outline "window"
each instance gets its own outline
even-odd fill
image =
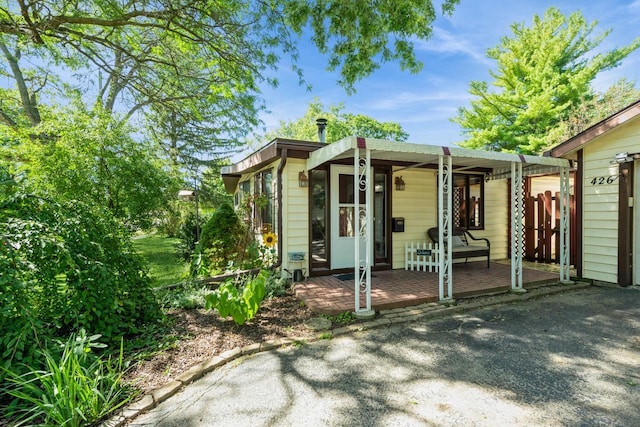
[[[483,175],[453,174],[453,187],[452,202],[454,227],[465,229],[484,229],[484,182]]]
[[[256,195],[260,197],[256,202],[257,211],[256,213],[259,226],[266,232],[270,232],[272,229],[274,217],[274,202],[273,179],[273,173],[272,168],[258,173],[255,177]]]
[[[354,176],[349,174],[339,174],[339,203],[354,204]],[[366,193],[363,191],[359,191],[359,204],[365,204],[366,200]]]
[[[237,209],[242,203],[250,194],[250,181],[247,180],[239,183],[238,191],[236,192],[235,199],[235,205]]]
[[[339,237],[353,237],[357,234],[354,228],[355,218],[355,201],[354,196],[355,192],[359,193],[359,204],[364,205],[366,201],[366,192],[358,189],[354,190],[354,176],[349,174],[339,174],[339,205],[338,209],[339,215]]]
[[[328,208],[327,201],[328,197],[327,190],[327,170],[310,170],[311,202],[311,230],[312,258],[315,267],[327,267],[327,238],[326,234],[327,228]]]

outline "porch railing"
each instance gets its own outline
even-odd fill
[[[438,272],[438,253],[437,244],[422,242],[405,242],[405,270],[432,272]]]

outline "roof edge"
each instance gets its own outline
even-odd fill
[[[248,155],[242,160],[234,164],[222,168],[221,175],[234,175],[246,173],[258,169],[263,165],[271,162],[279,158],[281,149],[285,148],[299,152],[311,152],[323,147],[328,144],[318,142],[299,140],[276,138],[261,148]]]
[[[612,130],[618,126],[640,115],[640,99],[588,128],[582,132],[552,148],[543,153],[544,156],[551,157],[562,157],[567,155],[578,149],[585,144],[602,135]]]

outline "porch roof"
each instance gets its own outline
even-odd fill
[[[465,149],[456,147],[447,147],[410,143],[398,142],[371,138],[349,137],[322,147],[310,153],[307,162],[307,169],[313,169],[329,161],[352,158],[354,148],[366,148],[370,150],[371,158],[407,164],[412,164],[417,167],[430,164],[437,165],[440,155],[451,156],[454,171],[473,169],[484,169],[491,170],[490,179],[509,178],[512,162],[523,163],[523,175],[531,175],[545,173],[556,173],[562,168],[570,168],[570,162],[565,159]]]

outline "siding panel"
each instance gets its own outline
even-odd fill
[[[412,169],[394,173],[392,180],[397,176],[402,176],[406,184],[405,191],[397,191],[393,185],[392,194],[392,217],[405,217],[405,231],[400,233],[393,233],[393,244],[392,251],[393,263],[392,268],[404,268],[405,256],[404,250],[406,242],[428,242],[426,231],[437,224],[437,205],[436,176],[434,170]]]
[[[308,188],[300,188],[298,182],[298,173],[303,170],[307,173],[305,160],[289,158],[283,172],[283,237],[283,254],[282,261],[283,267],[291,271],[297,268],[305,268],[309,272],[309,251],[308,244],[309,240],[308,209]],[[291,263],[288,258],[288,252],[305,252],[305,259],[303,263],[297,262]]]
[[[602,137],[585,145],[583,153],[584,169],[584,175],[583,186],[584,190],[583,215],[583,277],[591,279],[617,283],[618,219],[618,193],[619,183],[617,178],[619,171],[618,164],[610,164],[618,152],[637,152],[640,133],[640,120],[633,120],[618,127]],[[600,177],[612,177],[614,182],[600,184]]]

